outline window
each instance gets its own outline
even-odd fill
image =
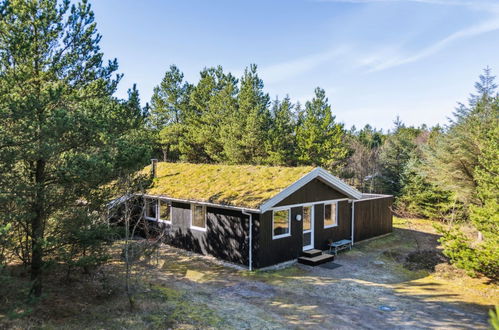
[[[168,201],[163,200],[159,200],[159,221],[161,221],[171,223],[172,218],[171,217],[171,203]]]
[[[206,207],[201,205],[192,204],[191,207],[191,228],[194,228],[200,230],[206,230]]]
[[[290,213],[289,209],[284,209],[286,210],[281,210],[273,211],[273,238],[278,238],[288,236],[290,235]]]
[[[329,203],[324,205],[324,228],[328,228],[337,226],[337,203]]]
[[[303,220],[302,218],[303,224],[303,231],[310,231],[312,228],[312,206],[304,206],[303,209]]]
[[[149,219],[156,220],[157,218],[157,200],[151,199],[145,199],[145,217]]]

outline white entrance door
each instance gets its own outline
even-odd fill
[[[303,218],[302,222],[303,226],[303,251],[307,250],[315,248],[314,247],[314,213],[313,206],[304,206],[303,209]]]

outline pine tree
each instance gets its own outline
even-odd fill
[[[469,213],[469,219],[480,235],[476,238],[470,237],[455,227],[445,228],[439,228],[443,235],[441,239],[445,254],[458,266],[467,270],[472,273],[482,273],[495,280],[499,279],[499,255],[497,249],[499,242],[499,206],[499,183],[498,179],[499,165],[498,145],[499,135],[499,96],[495,91],[494,77],[490,75],[490,70],[486,69],[484,75],[480,76],[480,82],[475,85],[478,94],[471,98],[469,106],[460,105],[446,132],[442,134],[435,145],[429,149],[427,154],[428,164],[426,171],[437,184],[455,193],[459,200],[468,205]]]
[[[214,161],[219,162],[226,162],[230,156],[230,151],[228,147],[232,142],[235,137],[227,133],[232,133],[231,128],[233,124],[234,116],[237,112],[237,96],[238,92],[237,81],[230,73],[224,79],[224,84],[220,91],[210,99],[210,110],[206,115],[206,121],[208,124],[205,129],[207,136],[211,136],[213,142],[206,145],[207,152]]]
[[[428,165],[425,169],[430,179],[444,189],[456,192],[458,199],[465,204],[475,204],[479,203],[476,192],[477,186],[477,181],[475,177],[475,170],[480,164],[479,157],[481,140],[486,133],[492,129],[498,114],[497,105],[498,99],[493,81],[494,78],[486,68],[485,74],[480,76],[481,83],[476,84],[478,93],[484,93],[472,97],[469,107],[460,103],[447,129],[427,151],[425,155]]]
[[[142,114],[137,112],[136,100],[120,101],[112,96],[116,89],[120,76],[114,76],[117,66],[116,59],[105,65],[99,47],[100,36],[97,32],[93,14],[87,0],[71,5],[69,1],[45,0],[0,1],[0,160],[0,184],[2,188],[0,204],[13,206],[10,210],[0,209],[0,216],[13,224],[13,229],[27,237],[21,243],[28,248],[25,261],[31,266],[32,292],[36,297],[42,294],[42,275],[48,251],[60,248],[59,243],[64,244],[67,231],[88,228],[91,234],[106,199],[105,194],[100,188],[118,175],[140,165],[138,159],[147,154],[143,146],[134,142],[141,139],[140,128]]]
[[[263,92],[263,82],[259,77],[257,73],[257,66],[253,64],[246,68],[240,83],[240,88],[237,98],[237,111],[231,113],[225,128],[226,136],[224,146],[227,159],[230,163],[239,163],[248,164],[263,163],[267,157],[266,147],[270,125],[269,95]]]
[[[188,115],[189,99],[192,87],[189,83],[183,81],[184,74],[173,64],[165,74],[163,79],[159,85],[155,87],[151,102],[150,114],[149,118],[151,126],[158,136],[159,143],[162,149],[164,162],[170,158],[175,159],[179,158],[179,154],[180,142],[184,133],[186,116]]]
[[[237,80],[230,74],[223,73],[223,67],[219,66],[218,67],[205,69],[201,72],[201,78],[190,94],[190,109],[186,118],[186,130],[180,149],[183,159],[192,162],[201,162],[208,163],[225,160],[224,145],[222,140],[223,128],[227,119],[235,110],[235,96],[237,92]]]
[[[443,190],[428,180],[424,173],[422,162],[423,160],[413,155],[406,165],[401,176],[401,192],[395,203],[396,209],[403,214],[414,217],[422,217],[436,220],[451,221],[462,217],[462,204],[457,202],[453,193],[447,190]]]
[[[402,187],[401,176],[404,171],[406,165],[411,158],[417,146],[416,139],[422,132],[421,128],[406,127],[397,116],[394,130],[387,137],[380,151],[381,183],[383,187],[383,192],[399,196]]]
[[[483,236],[483,240],[474,246],[476,253],[476,263],[475,270],[484,274],[492,278],[499,279],[499,171],[499,120],[496,116],[491,130],[484,134],[480,147],[479,166],[475,167],[474,175],[477,182],[477,195],[479,202],[477,205],[472,205],[470,209],[470,219],[473,225],[479,232]],[[499,104],[494,105],[499,109]]]
[[[271,127],[269,132],[268,149],[268,155],[267,163],[275,165],[285,165],[290,166],[296,164],[296,138],[295,134],[296,120],[293,111],[293,106],[288,95],[281,103],[277,98],[273,103],[271,114]]]
[[[479,76],[479,81],[475,82],[474,86],[477,94],[471,94],[469,100],[469,104],[471,108],[476,106],[478,102],[485,99],[489,99],[494,97],[498,86],[495,83],[495,76],[492,75],[492,71],[490,67],[485,67],[483,74]],[[457,113],[455,114],[457,118],[460,118],[460,110],[467,109],[467,108],[463,106],[459,107]],[[465,110],[464,115],[469,112]]]
[[[298,120],[300,124],[297,128],[298,160],[301,164],[318,166],[322,166],[337,173],[343,165],[348,154],[348,151],[344,144],[345,131],[342,124],[335,123],[335,118],[331,112],[331,108],[325,95],[325,91],[320,88],[315,88],[315,96],[311,101],[307,101],[304,110],[303,117]]]

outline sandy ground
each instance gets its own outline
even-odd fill
[[[392,256],[396,251],[399,256],[414,249],[415,245],[428,249],[437,247],[436,235],[416,229],[397,228],[392,235],[356,245],[353,250],[339,255],[333,263],[339,267],[331,269],[322,266],[316,267],[297,265],[278,270],[254,272],[239,271],[221,265],[209,259],[168,247],[163,250],[159,269],[154,272],[158,284],[177,288],[189,293],[189,299],[205,303],[218,313],[224,327],[245,328],[312,328],[316,329],[353,328],[379,329],[384,328],[455,328],[472,329],[487,328],[487,310],[499,302],[498,292],[478,279],[472,279],[461,273],[449,274],[449,266],[431,274],[426,271],[408,271]]]
[[[487,311],[499,303],[498,285],[489,283],[483,278],[475,280],[443,261],[431,270],[408,270],[403,266],[407,253],[419,250],[439,251],[437,237],[430,221],[395,219],[395,231],[390,235],[357,244],[352,250],[340,254],[331,265],[312,267],[295,264],[278,270],[250,272],[228,266],[214,259],[167,246],[162,246],[156,257],[135,268],[140,275],[134,277],[133,285],[137,290],[134,296],[135,308],[131,312],[123,288],[122,264],[118,261],[106,266],[103,278],[79,277],[69,283],[55,279],[48,280],[43,300],[36,307],[25,303],[26,291],[13,295],[14,288],[22,287],[22,283],[5,283],[4,298],[0,300],[0,328],[126,329],[167,328],[197,329],[204,328],[237,329],[407,329],[434,328],[487,329]],[[10,280],[21,281],[18,276]]]

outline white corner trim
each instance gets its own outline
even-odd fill
[[[253,214],[244,210],[243,210],[240,212],[244,215],[248,215],[249,216],[248,221],[249,219],[249,229],[248,246],[249,244],[248,253],[249,251],[248,258],[249,258],[248,263],[248,270],[251,271],[253,270],[253,266],[252,257],[253,256],[252,252],[253,248],[253,244],[252,239],[253,239],[252,230]]]
[[[292,184],[270,199],[263,203],[260,207],[261,214],[267,211],[273,206],[281,201],[314,179],[320,177],[324,183],[328,184],[333,188],[343,193],[349,197],[357,200],[362,197],[362,193],[357,190],[344,182],[340,179],[334,176],[327,171],[319,167],[317,167]]]

